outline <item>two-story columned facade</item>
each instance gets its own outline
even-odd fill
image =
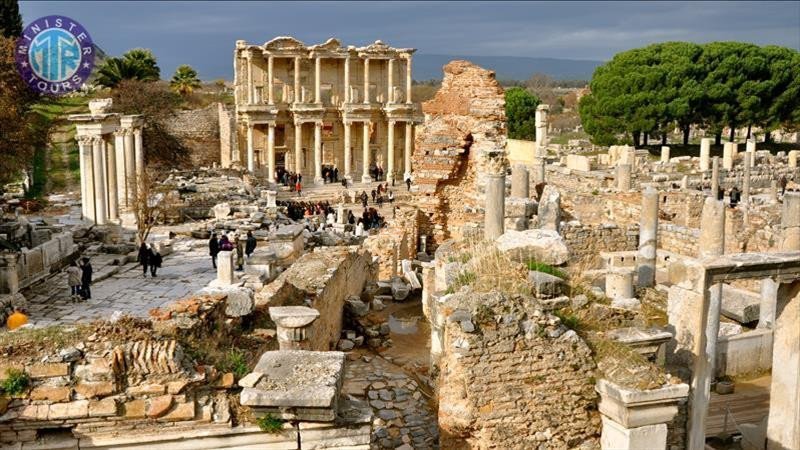
[[[413,49],[392,48],[378,41],[366,47],[342,46],[338,40],[330,39],[323,44],[308,46],[291,37],[278,37],[262,45],[253,45],[237,40],[234,57],[236,118],[240,145],[238,149],[241,162],[249,171],[273,178],[279,169],[302,173],[305,179],[321,185],[323,168],[337,168],[339,175],[355,181],[370,182],[372,169],[380,166],[388,180],[395,179],[401,181],[410,175],[414,124],[422,121],[418,106],[411,102],[411,70]]]

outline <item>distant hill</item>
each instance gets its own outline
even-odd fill
[[[413,76],[415,80],[421,81],[442,78],[442,67],[452,60],[461,59],[470,61],[487,69],[494,70],[499,80],[526,80],[533,74],[539,72],[558,80],[573,80],[577,79],[590,80],[594,69],[604,63],[600,61],[552,58],[520,57],[502,56],[469,56],[447,55],[415,54],[413,60]]]

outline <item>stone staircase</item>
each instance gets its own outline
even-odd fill
[[[345,188],[339,183],[331,183],[320,186],[309,186],[303,188],[302,195],[298,197],[297,193],[292,191],[287,187],[281,185],[278,189],[277,200],[285,201],[288,200],[298,200],[315,202],[318,201],[328,201],[333,204],[338,203]],[[383,182],[359,183],[354,183],[348,186],[346,190],[351,192],[355,191],[359,196],[362,191],[366,191],[370,196],[369,203],[372,204],[371,193],[372,189],[377,189],[377,185],[387,183]],[[389,189],[394,193],[395,198],[395,202],[406,201],[411,198],[411,194],[404,183],[400,182],[396,182],[393,188],[390,183]],[[412,193],[415,187],[412,184]],[[351,203],[349,198],[346,203]]]

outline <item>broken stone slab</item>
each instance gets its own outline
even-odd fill
[[[528,271],[528,282],[532,284],[532,293],[538,298],[551,298],[561,295],[565,286],[564,280],[556,276],[542,272],[536,271]]]
[[[262,355],[255,367],[254,371],[264,375],[252,388],[243,388],[240,397],[241,404],[250,407],[258,414],[269,414],[285,420],[301,420],[330,422],[336,418],[336,407],[343,380],[345,357],[344,353],[336,351],[324,352],[302,351],[281,351],[269,351]]]
[[[225,314],[229,317],[240,317],[248,315],[252,313],[255,307],[254,295],[254,291],[248,288],[239,286],[208,286],[197,292],[200,294],[222,294],[226,296],[226,305]]]
[[[618,298],[616,299],[612,299],[611,306],[614,308],[627,309],[625,310],[637,311],[641,309],[641,303],[639,299],[633,298]]]
[[[392,279],[392,284],[391,288],[392,296],[395,301],[403,301],[407,299],[410,293],[410,287],[399,278]]]
[[[721,314],[742,324],[754,322],[759,320],[760,310],[760,295],[725,284],[723,284],[721,307]]]
[[[403,259],[401,263],[402,272],[404,277],[410,284],[412,289],[421,289],[422,285],[416,273],[413,269],[412,261]]]
[[[221,220],[226,219],[230,215],[231,211],[230,204],[226,203],[222,203],[215,205],[212,209],[213,214],[216,220]]]
[[[553,265],[563,265],[569,258],[569,251],[562,237],[555,230],[532,229],[534,230],[519,231],[511,230],[507,231],[496,240],[496,247],[502,252],[508,255],[514,260],[525,263],[532,261]]]
[[[277,326],[285,328],[302,328],[308,326],[317,319],[320,315],[319,311],[315,309],[302,306],[285,306],[281,307],[270,307],[269,312],[271,319],[275,322]]]
[[[345,300],[345,305],[346,311],[350,313],[354,317],[363,317],[369,313],[369,304],[362,301],[357,297],[350,297]]]

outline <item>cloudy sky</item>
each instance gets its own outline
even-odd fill
[[[418,48],[419,53],[442,54],[544,57],[607,60],[617,52],[655,42],[674,40],[701,42],[720,40],[744,41],[762,45],[775,44],[800,49],[800,2],[417,2],[143,2],[32,2],[20,1],[24,24],[41,16],[59,14],[74,18],[88,29],[94,41],[109,54],[118,55],[131,48],[144,47],[154,50],[164,74],[171,74],[178,65],[186,63],[195,67],[203,79],[232,78],[232,51],[237,38],[260,44],[278,35],[292,35],[308,44],[321,42],[332,35],[348,45],[364,45],[379,39],[393,46]]]

